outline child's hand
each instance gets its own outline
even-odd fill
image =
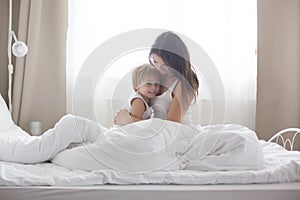
[[[125,109],[126,110],[120,110],[115,114],[114,119],[114,124],[123,125],[125,125],[133,122],[133,120],[132,120],[129,112]]]

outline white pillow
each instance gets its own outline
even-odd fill
[[[8,128],[9,127],[15,123],[12,120],[11,115],[4,100],[1,95],[0,93],[0,131],[1,131]]]

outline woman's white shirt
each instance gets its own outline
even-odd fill
[[[169,88],[169,89],[160,95],[158,96],[156,96],[150,100],[150,105],[152,108],[154,113],[154,117],[156,118],[165,119],[167,118],[168,111],[172,102],[173,96],[172,98],[172,94],[178,82],[178,79],[174,81],[174,82]],[[183,124],[190,125],[194,124],[192,123],[191,108],[189,107],[183,118],[181,122]]]

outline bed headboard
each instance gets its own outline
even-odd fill
[[[299,133],[300,136],[300,128],[288,128],[283,130],[282,130],[278,132],[272,137],[267,141],[270,142],[275,142],[278,144],[282,145],[284,148],[292,151],[295,150],[295,145],[296,137]]]

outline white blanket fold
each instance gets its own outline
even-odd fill
[[[185,156],[188,161],[187,165],[185,169],[189,169],[205,171],[224,170],[239,170],[258,169],[263,166],[263,159],[262,148],[261,148],[256,135],[255,132],[243,126],[234,124],[227,124],[225,125],[216,125],[203,127],[199,133],[195,143],[193,146]]]
[[[72,169],[79,169],[92,171],[98,169],[111,169],[130,172],[140,172],[175,170],[181,169],[185,166],[181,157],[190,147],[196,137],[198,130],[191,126],[187,126],[177,123],[154,118],[154,119],[142,121],[124,126],[120,127],[115,127],[105,132],[105,137],[98,138],[96,142],[92,144],[88,144],[77,148],[68,149],[59,153],[52,161],[53,163]]]
[[[52,159],[51,162],[70,169],[78,169],[90,171],[105,169],[111,169],[120,171],[141,173],[157,171],[166,171],[184,169],[211,170],[233,170],[256,169],[261,167],[263,163],[263,159],[261,147],[254,132],[243,126],[235,125],[219,125],[203,127],[197,126],[187,126],[174,122],[158,119],[153,119],[142,121],[121,127],[116,127],[109,129],[104,128],[99,124],[87,119],[71,115],[66,115],[55,126],[54,128],[47,131],[40,137],[29,136],[21,130],[18,137],[0,133],[0,160],[6,161],[26,163],[36,163]],[[80,143],[79,147],[69,148],[72,143]]]
[[[53,129],[50,129],[40,136],[31,136],[21,129],[15,125],[8,130],[4,133],[0,133],[0,160],[7,161],[25,163],[36,163],[46,161],[50,159],[56,155],[60,151],[66,149],[69,145],[73,143],[94,142],[106,129],[91,121],[87,119],[71,115],[66,115],[57,123]]]

